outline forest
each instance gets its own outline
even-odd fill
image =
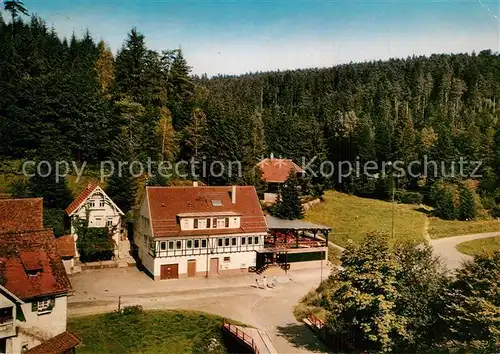
[[[0,156],[2,160],[66,160],[96,166],[105,159],[128,161],[138,160],[173,161],[194,159],[210,161],[242,161],[243,176],[202,177],[202,181],[209,184],[256,184],[259,177],[253,166],[264,156],[273,155],[293,159],[300,165],[303,157],[317,166],[323,161],[402,161],[406,168],[411,161],[427,159],[441,162],[448,168],[459,159],[481,162],[480,179],[472,180],[466,176],[447,175],[409,176],[347,177],[340,182],[336,177],[309,176],[309,184],[376,198],[388,198],[395,182],[399,197],[441,205],[441,216],[447,218],[475,218],[475,208],[485,208],[497,214],[496,203],[500,204],[497,173],[500,164],[497,103],[500,99],[500,55],[488,49],[472,54],[445,54],[339,65],[330,68],[251,73],[238,76],[200,76],[192,74],[188,61],[180,49],[150,50],[139,28],[131,28],[117,54],[113,53],[105,41],[96,42],[88,31],[81,37],[62,38],[40,18],[23,16],[23,11],[8,11],[10,19],[0,19]],[[112,196],[122,196],[121,206],[128,211],[133,203],[133,180],[126,176],[119,180],[110,177],[108,189]],[[473,210],[464,214],[457,209],[461,203],[474,203]],[[170,181],[155,175],[147,183],[165,185]],[[13,194],[22,194],[22,186],[12,186]],[[52,198],[48,203],[59,203]]]

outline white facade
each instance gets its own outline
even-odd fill
[[[195,236],[188,236],[155,238],[153,235],[148,205],[146,196],[141,204],[135,224],[134,238],[138,251],[138,255],[143,265],[154,279],[163,279],[162,266],[170,265],[175,267],[176,276],[171,278],[191,276],[212,276],[221,273],[234,273],[243,272],[256,265],[256,250],[264,248],[264,241],[266,233],[241,233],[240,225],[241,215],[230,212],[198,213],[178,213],[178,220],[181,231],[194,231]],[[234,229],[234,233],[230,233],[229,229]],[[203,234],[203,230],[207,230],[207,234]]]
[[[30,302],[25,302],[13,297],[11,294],[0,289],[0,310],[4,315],[8,313],[11,319],[9,322],[8,316],[3,316],[0,325],[0,350],[4,350],[6,354],[17,354],[21,353],[25,350],[30,349],[59,334],[66,331],[67,309],[67,295],[37,299]]]
[[[96,187],[93,191],[70,215],[71,218],[88,219],[88,227],[102,228],[107,227],[114,231],[112,236],[115,246],[114,255],[118,258],[125,258],[129,256],[130,244],[122,227],[122,219],[123,213],[112,201],[100,187]],[[73,225],[71,227],[71,233],[75,235],[75,243],[78,238]],[[77,248],[77,257],[79,256]]]

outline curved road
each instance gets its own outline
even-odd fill
[[[463,235],[430,240],[430,244],[433,248],[436,255],[440,256],[448,269],[452,271],[459,268],[464,261],[472,260],[474,258],[458,251],[456,246],[461,243],[478,239],[500,236],[500,232],[489,232],[491,233],[486,233]]]
[[[70,277],[75,293],[68,300],[68,316],[74,316],[106,312],[116,310],[119,296],[122,306],[140,304],[147,309],[187,309],[203,311],[234,319],[266,331],[278,353],[292,354],[323,353],[328,351],[308,328],[294,318],[293,308],[308,291],[318,286],[321,275],[320,269],[312,269],[291,271],[287,274],[278,275],[278,285],[274,288],[259,289],[255,285],[255,275],[244,275],[229,277],[184,279],[155,282],[135,268],[117,268],[92,271],[73,275]],[[327,277],[328,268],[324,267],[322,276]]]

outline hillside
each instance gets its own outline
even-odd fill
[[[393,206],[390,202],[373,199],[364,198],[333,191],[327,191],[324,196],[325,202],[311,208],[306,214],[306,220],[331,226],[333,230],[331,234],[330,240],[342,246],[346,246],[349,239],[356,243],[367,233],[376,231],[391,234],[392,226],[392,214]],[[472,221],[447,221],[432,217],[421,211],[421,207],[417,205],[401,204],[394,204],[394,241],[408,240],[413,243],[419,243],[424,242],[426,235],[435,238],[485,232],[499,231],[499,222],[493,219]]]

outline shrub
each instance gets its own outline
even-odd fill
[[[455,197],[456,191],[456,186],[454,185],[447,184],[442,181],[436,181],[432,186],[430,192],[430,198],[433,203],[435,207],[434,211],[437,216],[443,219],[448,220],[453,220],[457,218],[458,212],[457,207],[455,202],[457,198]]]
[[[448,189],[444,189],[440,197],[436,202],[436,215],[446,220],[452,220],[456,219],[457,215],[457,210],[454,202],[453,195]]]
[[[144,312],[142,305],[133,305],[131,306],[126,306],[121,309],[121,314],[126,315],[136,315],[140,314]]]
[[[413,192],[404,190],[400,189],[402,190],[397,190],[395,194],[395,197],[397,201],[405,204],[421,204],[423,200],[423,196],[422,194],[418,192]]]
[[[491,213],[492,217],[496,218],[500,218],[500,206],[495,206],[491,211]]]
[[[471,220],[475,219],[477,215],[477,211],[475,199],[472,191],[468,188],[466,186],[462,186],[460,190],[460,204],[459,215],[461,220]]]

